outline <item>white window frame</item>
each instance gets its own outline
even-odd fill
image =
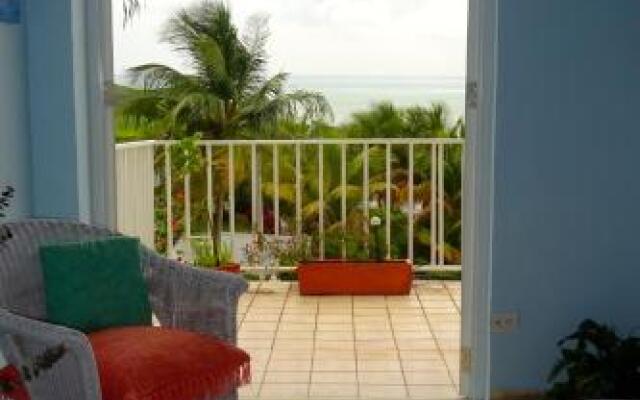
[[[115,141],[113,126],[113,113],[110,96],[113,83],[113,54],[111,0],[85,0],[85,31],[87,36],[86,45],[88,92],[89,149],[90,209],[90,222],[112,228],[116,227]]]
[[[466,130],[463,193],[463,262],[462,285],[462,331],[461,335],[463,354],[461,358],[461,394],[470,399],[490,399],[490,315],[492,248],[493,242],[494,145],[496,113],[496,95],[498,64],[498,0],[469,0],[468,32]]]

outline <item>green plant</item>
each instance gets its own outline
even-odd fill
[[[612,328],[588,319],[580,324],[577,331],[559,341],[558,345],[561,349],[561,358],[554,366],[549,376],[549,382],[553,384],[547,393],[547,398],[560,400],[569,399],[604,399],[636,399],[640,398],[640,338],[632,336],[620,338]]]
[[[221,244],[218,249],[212,245],[211,241],[204,239],[195,239],[191,241],[191,246],[193,253],[194,263],[195,265],[207,268],[216,268],[222,265],[231,263],[234,260],[230,246],[225,244]]]
[[[296,281],[298,280],[298,276],[296,271],[282,271],[277,274],[278,280],[286,282],[291,281]]]
[[[202,131],[207,139],[236,137],[240,134],[264,134],[270,127],[272,132],[282,120],[307,121],[332,117],[331,107],[322,94],[303,90],[287,90],[288,74],[278,73],[272,76],[267,75],[268,56],[266,48],[269,35],[268,18],[259,15],[249,18],[247,29],[242,34],[235,25],[230,10],[222,0],[202,2],[180,10],[167,22],[162,39],[193,65],[192,73],[184,73],[168,66],[154,63],[141,65],[130,69],[132,80],[140,89],[130,91],[125,97],[122,112],[133,117],[162,120],[166,128],[164,132],[173,137],[180,137]],[[129,0],[131,10],[137,10],[138,1]]]
[[[197,142],[202,139],[202,134],[195,134],[195,135],[181,139],[176,146],[172,146],[172,161],[182,176],[200,171],[204,165],[204,159],[200,148]]]
[[[305,261],[311,258],[311,238],[304,236],[296,237],[286,240],[279,241],[276,245],[276,255],[280,266],[293,266],[302,261]]]

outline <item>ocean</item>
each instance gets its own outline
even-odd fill
[[[454,120],[464,116],[465,90],[465,77],[416,77],[372,76],[368,77],[360,76],[320,76],[298,75],[290,75],[289,87],[293,89],[304,89],[322,92],[327,98],[333,109],[336,123],[342,123],[348,121],[352,113],[367,110],[372,104],[382,101],[390,101],[400,107],[419,105],[427,106],[434,102],[444,103],[447,107],[450,119]]]

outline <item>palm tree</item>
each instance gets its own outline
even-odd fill
[[[265,72],[268,60],[265,47],[269,35],[267,18],[263,16],[251,17],[245,35],[240,35],[231,20],[231,15],[227,7],[219,2],[206,2],[183,10],[169,20],[162,39],[191,62],[193,73],[184,73],[163,64],[146,64],[135,67],[130,70],[133,83],[142,86],[142,90],[134,90],[125,97],[124,115],[165,120],[168,136],[181,137],[200,132],[208,139],[264,136],[268,132],[273,132],[279,121],[285,120],[310,121],[332,117],[331,108],[322,94],[303,90],[286,91],[287,74],[282,72],[268,77]]]
[[[132,81],[139,88],[124,90],[120,110],[124,117],[156,122],[155,127],[161,126],[165,137],[182,138],[198,134],[207,139],[273,136],[278,125],[285,120],[306,124],[316,120],[332,119],[332,110],[322,94],[303,90],[286,91],[287,74],[282,72],[268,77],[266,70],[268,59],[265,48],[269,36],[268,19],[262,15],[252,17],[244,34],[240,34],[233,23],[229,9],[222,2],[204,2],[180,11],[168,21],[162,39],[191,62],[192,73],[185,73],[161,64],[145,64],[130,69]],[[224,184],[227,168],[225,154],[216,151],[214,162],[217,186],[214,190],[216,217],[208,215],[206,219],[216,221],[215,235],[219,238],[222,228],[223,200],[227,189]],[[129,0],[129,10],[136,10],[140,4],[134,0]]]

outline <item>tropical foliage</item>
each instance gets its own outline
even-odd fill
[[[124,91],[121,111],[123,116],[137,118],[144,122],[151,121],[161,122],[157,127],[167,137],[184,137],[200,131],[206,139],[249,137],[263,137],[274,131],[279,121],[308,121],[331,117],[331,110],[325,98],[319,93],[302,90],[285,91],[288,74],[282,73],[267,77],[266,68],[268,60],[265,48],[269,34],[267,17],[255,16],[250,19],[244,34],[240,34],[232,22],[229,10],[220,2],[206,2],[180,11],[167,23],[162,39],[190,61],[193,73],[183,73],[167,65],[155,64],[145,64],[130,69],[132,83],[141,88]]]
[[[232,23],[229,10],[219,2],[207,2],[178,12],[167,24],[163,38],[191,62],[193,72],[187,74],[160,64],[141,65],[131,70],[132,87],[118,87],[117,127],[120,140],[163,138],[180,139],[180,144],[172,154],[174,210],[176,238],[184,232],[184,177],[189,176],[191,197],[192,231],[204,232],[210,229],[209,222],[213,219],[217,233],[229,228],[227,200],[227,174],[230,167],[227,147],[212,147],[214,215],[209,215],[207,199],[207,180],[204,149],[194,146],[194,139],[268,138],[273,139],[308,138],[459,138],[464,136],[464,125],[461,119],[452,122],[442,104],[399,108],[388,102],[381,102],[353,115],[347,123],[333,125],[331,108],[322,94],[302,90],[288,91],[286,73],[267,76],[265,70],[268,60],[265,48],[268,35],[267,18],[258,16],[252,17],[242,35]],[[318,232],[319,200],[319,163],[323,165],[323,186],[326,257],[340,256],[344,245],[350,258],[365,258],[369,256],[365,243],[368,223],[362,208],[364,159],[368,158],[370,216],[385,217],[386,147],[379,145],[347,145],[347,225],[341,223],[341,145],[325,145],[321,161],[317,146],[302,146],[302,229],[305,234],[314,235]],[[391,150],[392,180],[391,216],[392,220],[392,256],[405,258],[409,240],[413,242],[418,263],[428,263],[431,243],[430,220],[435,208],[431,205],[433,152],[432,145],[416,145],[414,151],[414,192],[417,206],[414,238],[406,237],[409,162],[407,146],[394,145]],[[280,175],[277,191],[272,176],[274,157],[272,146],[259,146],[257,150],[260,195],[259,206],[265,219],[259,222],[267,233],[274,232],[274,195],[279,194],[282,234],[295,233],[295,154],[293,146],[279,146],[278,158]],[[445,153],[445,257],[448,263],[460,263],[461,205],[461,146],[447,146]],[[249,147],[236,147],[234,164],[236,199],[236,230],[248,232],[256,230],[251,221],[251,172]],[[165,191],[160,184],[156,192],[158,247],[164,249],[166,236]],[[159,151],[157,156],[158,172],[163,170],[165,152]]]
[[[555,400],[574,399],[640,399],[640,338],[632,336],[624,337],[619,337],[612,328],[591,320],[584,320],[574,333],[562,339],[558,344],[561,348],[561,357],[552,369],[549,378],[552,386],[547,393],[547,398]]]

